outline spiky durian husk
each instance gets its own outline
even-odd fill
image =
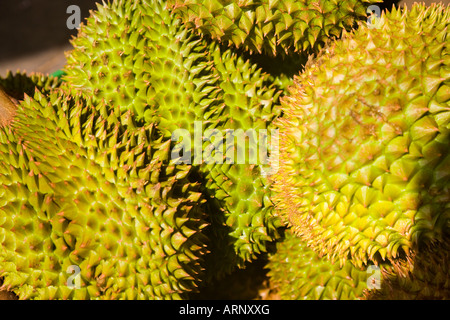
[[[353,27],[355,22],[364,18],[369,5],[381,1],[373,0],[361,0],[339,1],[332,0],[322,1],[303,1],[283,0],[278,1],[264,0],[232,1],[218,0],[167,0],[168,6],[183,22],[187,27],[191,27],[203,34],[210,36],[215,40],[238,47],[242,47],[245,51],[264,53],[272,55],[286,54],[320,48],[327,39],[339,36],[343,29]]]
[[[372,300],[450,300],[450,252],[449,239],[430,244],[423,248],[412,257],[408,259],[400,259],[393,265],[382,269],[382,279],[378,290],[372,290],[365,293],[365,299]]]
[[[245,133],[250,129],[258,134],[260,130],[266,130],[270,136],[271,122],[280,114],[278,98],[281,92],[276,86],[270,85],[269,75],[260,71],[258,66],[243,58],[232,50],[223,48],[213,43],[210,46],[214,63],[214,69],[219,75],[219,96],[223,109],[220,119],[221,123],[217,128],[220,132],[223,139],[217,144],[207,139],[203,146],[203,150],[214,146],[219,153],[210,155],[216,159],[211,163],[203,163],[198,169],[203,175],[208,193],[216,199],[224,212],[225,224],[231,230],[229,234],[233,240],[233,245],[237,254],[236,263],[242,266],[245,261],[250,261],[256,258],[257,254],[266,251],[266,244],[279,237],[277,229],[281,224],[278,218],[273,216],[273,205],[270,199],[269,179],[264,176],[264,171],[269,169],[262,166],[262,159],[258,157],[255,163],[250,163],[250,154],[257,154],[261,141],[251,147],[248,138],[242,137],[246,139],[245,154],[245,160],[240,159],[238,153],[238,143],[242,143],[238,137],[232,139],[231,145],[227,145],[227,130],[235,130],[233,135],[238,136],[238,129]],[[228,153],[229,149],[234,151],[232,157]]]
[[[276,123],[280,129],[280,167],[274,178],[275,201],[281,215],[292,225],[295,232],[310,246],[319,253],[344,262],[349,258],[360,267],[370,261],[393,260],[401,255],[412,256],[422,243],[430,241],[442,241],[449,232],[449,195],[450,177],[449,173],[450,113],[450,49],[449,42],[450,8],[439,5],[428,6],[414,5],[411,10],[393,8],[391,12],[385,13],[373,27],[362,26],[352,34],[347,34],[342,40],[331,43],[316,59],[311,61],[303,74],[297,77],[288,97],[283,102],[284,116]]]
[[[29,95],[33,95],[36,88],[37,88],[42,92],[46,93],[55,88],[59,87],[62,82],[59,78],[38,73],[32,73],[28,74],[24,72],[19,71],[14,73],[10,71],[8,71],[5,77],[0,78],[0,84],[10,97],[17,100],[22,100],[25,94]]]
[[[0,128],[0,267],[0,276],[3,280],[2,288],[14,292],[22,299],[178,299],[198,286],[202,270],[201,259],[205,252],[206,240],[200,230],[205,227],[204,214],[199,210],[202,197],[197,184],[188,181],[191,166],[169,164],[170,142],[157,133],[153,125],[137,126],[132,113],[109,108],[106,104],[93,104],[91,100],[74,91],[65,92],[60,88],[45,95],[37,90],[33,98],[28,96],[16,107],[13,118]],[[79,268],[79,287],[70,286],[69,278]]]
[[[209,43],[196,36],[168,11],[163,7],[164,1],[116,1],[109,5],[99,6],[98,11],[93,13],[86,26],[82,26],[79,35],[73,42],[75,48],[68,57],[66,81],[72,86],[94,95],[94,99],[104,99],[122,109],[133,109],[138,117],[148,123],[156,123],[158,128],[167,138],[177,129],[186,129],[194,139],[194,121],[201,121],[202,133],[209,129],[219,129],[225,135],[225,129],[266,129],[278,114],[277,107],[280,90],[269,82],[269,75],[262,73],[257,67],[234,52],[213,42]],[[204,181],[207,194],[215,198],[208,207],[212,208],[210,220],[218,226],[213,231],[222,242],[214,247],[223,249],[217,256],[217,266],[230,270],[233,266],[255,257],[258,252],[265,251],[265,244],[277,237],[276,229],[279,225],[279,220],[272,216],[272,205],[268,199],[267,180],[260,176],[259,167],[243,164],[200,164],[191,159],[197,166],[199,174]],[[211,145],[210,141],[201,141],[203,151]],[[192,150],[195,142],[193,138]]]
[[[185,30],[179,20],[173,19],[170,13],[163,8],[164,0],[135,0],[133,1],[116,1],[106,4],[97,4],[97,10],[92,12],[85,25],[81,26],[79,34],[72,42],[74,49],[68,53],[64,79],[71,85],[91,94],[99,101],[103,99],[123,110],[132,110],[139,120],[144,119],[147,123],[158,122],[160,130],[170,135],[174,128],[193,128],[192,120],[196,118],[208,120],[210,114],[218,113],[214,92],[217,88],[217,76],[210,73],[212,62],[207,59],[206,43],[193,36],[189,30]]]
[[[349,260],[341,267],[338,262],[334,263],[325,258],[320,256],[310,248],[306,244],[301,238],[296,236],[290,229],[285,232],[285,239],[277,243],[277,251],[269,255],[269,261],[266,266],[270,283],[270,287],[280,299],[287,300],[319,300],[330,299],[337,300],[362,299],[368,287],[367,285],[369,274],[365,267],[361,268],[355,267]]]

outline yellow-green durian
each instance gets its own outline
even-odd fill
[[[450,46],[448,41],[450,26],[450,7],[442,5],[425,6],[417,3],[411,8],[394,9],[383,13],[375,23],[362,25],[352,33],[348,33],[340,40],[332,42],[315,58],[310,60],[304,72],[296,78],[282,104],[283,116],[275,122],[280,131],[279,170],[273,177],[274,200],[279,213],[292,227],[295,233],[317,252],[342,262],[349,260],[360,266],[373,261],[394,260],[398,258],[412,256],[423,244],[448,241],[450,210],[449,203],[450,169]]]
[[[200,232],[206,225],[201,207],[203,200],[198,184],[188,181],[193,168],[188,165],[173,165],[168,161],[171,141],[163,138],[152,125],[138,126],[131,111],[123,112],[104,103],[94,103],[80,92],[59,87],[44,94],[37,89],[32,98],[27,95],[20,101],[2,99],[0,106],[2,116],[0,124],[0,267],[1,289],[13,292],[21,299],[180,299],[199,286],[203,270],[202,258],[205,253],[207,238]],[[5,90],[2,97],[10,97]]]

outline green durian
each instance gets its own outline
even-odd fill
[[[324,1],[296,0],[249,0],[245,1],[217,0],[167,0],[167,8],[180,18],[186,26],[227,45],[232,45],[250,52],[265,53],[270,55],[291,54],[295,52],[319,49],[327,39],[340,36],[342,30],[353,27],[355,22],[367,17],[366,13],[370,4],[381,2],[376,0],[354,0],[344,1],[328,0]]]
[[[381,277],[380,286],[375,290],[366,291],[364,299],[370,300],[450,300],[450,251],[449,242],[444,242],[440,241],[419,250],[411,259],[403,259],[394,265],[385,267],[381,269]]]
[[[410,261],[430,243],[448,242],[449,237],[450,135],[450,48],[449,44],[450,8],[442,5],[427,6],[416,4],[410,10],[393,8],[391,12],[384,12],[377,21],[369,25],[362,25],[352,33],[346,33],[341,40],[333,41],[315,58],[308,63],[304,72],[296,78],[282,104],[284,114],[275,122],[280,131],[279,170],[273,177],[274,200],[278,214],[292,226],[294,232],[316,252],[332,260],[352,261],[357,267],[386,260],[393,264],[399,259]]]
[[[169,139],[177,129],[184,129],[194,138],[197,121],[200,125],[202,133],[208,130],[217,130],[224,133],[226,129],[269,129],[271,121],[279,114],[277,110],[281,89],[271,83],[269,75],[260,71],[257,65],[242,57],[232,50],[201,38],[188,29],[164,7],[165,1],[150,0],[146,1],[116,1],[110,4],[99,5],[98,9],[81,28],[78,37],[73,40],[74,49],[68,56],[65,79],[69,85],[92,95],[94,100],[102,99],[122,110],[133,110],[138,120],[147,123],[155,123],[158,130]],[[208,205],[210,209],[210,222],[217,226],[211,232],[219,243],[215,246],[221,253],[217,255],[217,265],[228,270],[253,258],[260,252],[265,251],[265,245],[278,237],[276,230],[280,224],[279,219],[272,216],[273,207],[269,199],[267,179],[260,176],[260,167],[246,164],[207,164],[191,158],[208,197],[213,198]],[[210,140],[201,138],[201,151],[213,146]],[[190,146],[195,150],[195,138]],[[244,189],[246,197],[241,197]]]
[[[25,72],[18,71],[14,73],[10,71],[8,71],[5,77],[0,77],[0,85],[3,89],[7,91],[8,96],[16,101],[18,100],[22,100],[25,94],[29,95],[33,95],[36,88],[45,94],[52,90],[52,89],[57,88],[61,85],[62,81],[57,77],[45,75],[40,73],[32,73],[28,74]]]
[[[269,278],[271,291],[276,292],[276,296],[283,300],[343,300],[364,299],[366,292],[370,287],[368,284],[370,280],[371,272],[365,267],[360,268],[355,266],[348,260],[342,267],[338,262],[332,262],[325,258],[320,256],[313,250],[307,246],[305,241],[295,235],[289,228],[285,233],[285,238],[277,243],[276,252],[269,254],[269,260],[266,267],[269,270],[267,274]]]
[[[64,69],[66,75],[62,77],[71,87],[79,88],[99,101],[104,100],[122,110],[133,110],[138,120],[144,120],[148,123],[158,122],[160,130],[167,133],[175,127],[194,127],[189,123],[196,118],[209,118],[203,114],[215,114],[218,103],[211,104],[215,97],[212,91],[217,90],[217,77],[210,73],[212,63],[207,59],[206,44],[183,28],[180,21],[172,18],[170,13],[163,8],[164,1],[156,0],[135,0],[131,1],[116,1],[106,4],[97,4],[97,10],[92,12],[86,23],[81,25],[78,36],[72,40],[73,49],[67,53],[67,63]]]
[[[181,299],[199,286],[203,269],[202,263],[208,241],[201,231],[206,226],[205,215],[201,210],[203,199],[198,184],[188,181],[193,167],[186,165],[174,165],[169,163],[170,141],[161,136],[152,124],[138,126],[131,111],[123,112],[104,103],[95,103],[80,92],[63,88],[52,90],[45,95],[37,89],[33,97],[26,95],[20,103],[1,101],[2,120],[0,125],[0,268],[1,288],[15,293],[22,299]]]
[[[208,193],[216,199],[224,210],[226,219],[225,224],[231,228],[230,236],[235,239],[233,244],[238,255],[237,263],[242,266],[245,261],[250,261],[256,258],[259,253],[266,251],[266,245],[279,237],[277,229],[282,224],[273,214],[273,205],[270,199],[269,179],[265,175],[265,170],[270,171],[262,162],[261,158],[250,159],[251,155],[256,155],[263,142],[259,139],[254,145],[250,143],[251,138],[244,135],[249,131],[255,135],[266,129],[270,136],[272,127],[271,123],[279,114],[279,97],[282,91],[270,83],[268,74],[261,72],[257,65],[241,57],[230,49],[214,50],[216,46],[213,42],[209,51],[213,53],[214,68],[219,74],[220,97],[224,111],[219,118],[221,122],[216,131],[222,139],[218,139],[220,144],[212,143],[208,137],[203,145],[203,151],[210,147],[214,147],[217,153],[210,155],[216,160],[222,156],[222,161],[204,162],[200,165],[199,170],[203,175]],[[240,139],[245,139],[244,155],[239,153],[239,147]],[[246,157],[243,162],[241,156]]]

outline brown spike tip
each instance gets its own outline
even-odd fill
[[[0,86],[0,128],[2,127],[6,127],[13,119],[15,115],[17,107],[15,100],[6,93],[1,85]]]

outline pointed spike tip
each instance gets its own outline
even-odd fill
[[[16,113],[17,105],[12,97],[9,96],[4,90],[2,86],[0,86],[0,128],[3,128],[9,125],[9,124],[13,119]]]

